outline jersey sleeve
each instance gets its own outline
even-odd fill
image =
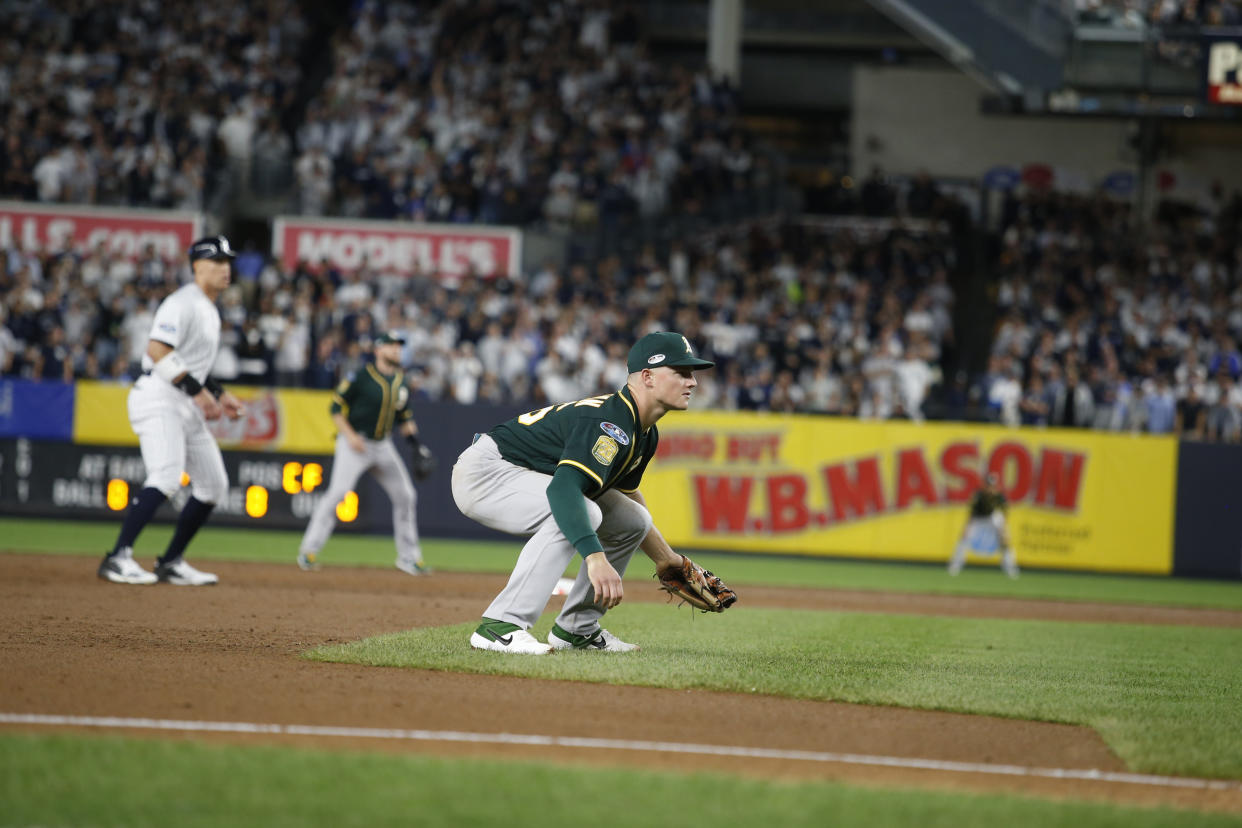
[[[333,391],[330,407],[330,413],[334,415],[340,413],[348,415],[350,406],[356,395],[355,375],[351,374],[341,380]]]
[[[189,316],[186,312],[187,308],[183,302],[173,300],[171,296],[159,305],[153,319],[149,339],[160,341],[175,349],[181,344],[185,335]]]
[[[579,470],[568,465],[558,466],[546,491],[551,512],[558,526],[580,555],[584,558],[603,549],[596,531],[592,528],[584,497],[595,488],[594,482]]]
[[[623,445],[618,438],[603,429],[603,420],[592,418],[576,418],[570,426],[558,467],[566,465],[573,467],[587,476],[595,483],[596,491],[603,488],[606,482],[615,472],[615,464],[624,463],[629,455],[629,444]]]

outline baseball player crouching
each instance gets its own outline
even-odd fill
[[[640,547],[660,569],[681,567],[685,562],[655,527],[638,485],[659,444],[656,422],[671,410],[686,410],[697,382],[693,372],[714,365],[696,356],[687,338],[676,332],[657,332],[642,337],[629,351],[627,385],[618,392],[534,410],[494,427],[462,452],[452,471],[452,494],[462,514],[494,530],[528,536],[506,587],[493,601],[469,641],[474,649],[536,655],[567,649],[626,652],[639,649],[600,627],[603,614],[623,600],[622,576],[634,552]],[[585,559],[545,644],[530,634],[576,550]]]
[[[219,346],[221,323],[215,302],[231,281],[231,261],[235,255],[224,236],[214,236],[196,240],[187,251],[194,280],[168,295],[157,308],[142,363],[143,371],[127,397],[129,421],[140,442],[141,453],[147,474],[143,487],[129,507],[114,547],[99,566],[98,577],[114,583],[145,585],[161,581],[177,585],[198,586],[217,584],[218,576],[194,568],[183,559],[186,547],[208,518],[216,503],[227,494],[228,482],[222,454],[206,423],[223,415],[236,420],[246,413],[243,403],[208,376]],[[146,571],[133,559],[133,544],[161,504],[180,489],[183,471],[190,476],[192,494],[182,509],[171,541],[152,572]]]
[[[337,428],[333,465],[327,492],[316,505],[300,544],[296,562],[304,571],[318,568],[318,554],[334,530],[336,506],[353,488],[364,472],[370,471],[383,488],[392,503],[392,519],[397,550],[396,568],[411,575],[422,575],[430,572],[423,559],[416,522],[416,492],[409,473],[390,436],[395,424],[413,447],[416,463],[428,464],[434,458],[417,437],[418,430],[408,403],[408,389],[400,366],[401,350],[405,340],[399,333],[389,331],[377,337],[374,347],[374,361],[343,380],[335,389],[329,411]]]
[[[1011,578],[1018,578],[1019,572],[1015,552],[1009,537],[1006,520],[1007,500],[1004,493],[1000,491],[998,478],[995,473],[988,473],[985,478],[983,486],[976,491],[970,501],[970,518],[965,526],[948,566],[949,575],[958,575],[965,564],[967,552],[990,557],[1000,552],[1002,570]]]

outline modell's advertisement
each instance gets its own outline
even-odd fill
[[[417,224],[406,222],[307,219],[298,217],[278,217],[273,226],[273,254],[290,271],[301,262],[311,266],[328,266],[349,271],[365,269],[378,273],[394,273],[406,276],[421,275],[444,278],[516,276],[520,270],[522,235],[518,229],[465,225]]]

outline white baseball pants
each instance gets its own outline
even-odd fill
[[[181,477],[183,470],[190,478],[192,495],[201,502],[211,504],[219,503],[227,494],[228,480],[222,454],[201,410],[184,392],[156,375],[143,375],[136,381],[127,398],[127,409],[131,426],[138,437],[146,474],[144,487],[154,487],[170,497],[181,488]]]

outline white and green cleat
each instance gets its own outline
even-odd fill
[[[485,618],[470,638],[470,646],[475,649],[498,652],[531,655],[551,654],[554,647],[539,642],[529,632],[514,624]]]
[[[572,634],[555,624],[547,637],[548,642],[554,649],[563,650],[578,650],[608,652],[632,652],[641,649],[638,645],[628,643],[621,640],[605,629],[601,628],[593,634],[588,636]]]

